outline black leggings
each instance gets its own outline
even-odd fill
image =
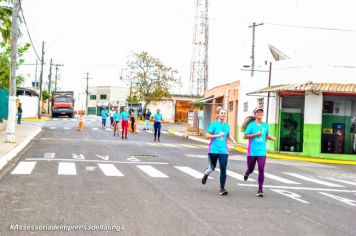
[[[133,134],[135,132],[134,127],[135,122],[135,118],[131,117],[131,127]]]

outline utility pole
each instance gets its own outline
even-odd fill
[[[252,28],[252,47],[251,62],[252,60],[251,67],[251,75],[253,78],[254,73],[255,61],[255,29],[258,25],[259,26],[263,25],[263,23],[257,24],[254,22],[253,23],[249,28]]]
[[[35,71],[35,87],[34,85],[36,91],[37,87],[38,89],[37,82],[37,70],[38,62],[36,58],[36,62],[35,66],[36,64]]]
[[[44,57],[44,46],[45,44],[43,40],[42,43],[42,49],[41,64],[40,79],[39,88],[40,86],[39,91],[39,95],[38,112],[38,119],[41,119],[41,106],[42,94],[42,90],[43,74]]]
[[[54,64],[53,67],[54,65],[56,70],[55,79],[55,84],[54,91],[57,91],[57,87],[58,73],[59,68],[57,67],[64,66],[63,64]]]
[[[19,0],[14,0],[13,10],[12,14],[12,18],[11,41],[11,67],[9,80],[9,101],[8,112],[7,133],[6,142],[11,143],[15,143],[15,130],[16,124],[15,126],[16,116],[16,95],[17,91],[16,78],[17,51],[17,44],[19,33],[18,25],[19,17]]]
[[[130,82],[130,108],[132,108],[132,79]]]
[[[86,78],[83,78],[87,80],[86,87],[86,110],[85,115],[88,115],[88,102],[89,90],[88,92],[89,88],[88,83],[89,79],[92,79],[90,78],[89,77],[89,73],[87,72],[88,73],[84,73],[86,74]]]
[[[267,102],[266,117],[266,123],[268,124],[269,109],[270,93],[269,91],[267,94]],[[270,62],[269,65],[269,72],[268,70],[269,74],[268,87],[272,86],[271,85],[271,80],[272,66],[272,62]]]
[[[52,68],[52,59],[51,57],[50,64],[50,71],[48,77],[49,81],[48,82],[48,91],[50,98],[51,96],[51,84]],[[48,98],[48,107],[47,112],[49,115],[50,111],[50,103]]]

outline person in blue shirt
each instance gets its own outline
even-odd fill
[[[108,116],[108,111],[107,111],[105,106],[104,105],[102,112],[101,110],[102,122],[102,127],[104,127],[105,129],[106,124],[106,120]]]
[[[116,108],[114,114],[113,112],[114,126],[114,136],[119,136],[118,132],[119,134],[120,121],[121,119],[119,111],[118,113],[118,108]]]
[[[127,139],[128,127],[128,122],[130,115],[128,111],[127,113],[127,107],[124,107],[124,109],[120,114],[121,119],[122,135],[122,139]]]
[[[158,140],[158,142],[160,142],[160,134],[161,126],[161,122],[163,122],[163,117],[161,113],[160,115],[160,109],[157,109],[157,113],[153,116],[154,120],[154,141]],[[158,136],[158,139],[157,138]]]
[[[257,195],[259,197],[263,197],[264,168],[266,160],[267,152],[267,140],[275,141],[276,139],[273,137],[269,136],[268,124],[262,121],[263,116],[264,112],[262,108],[258,107],[253,112],[254,117],[248,117],[242,126],[242,131],[244,131],[244,139],[248,139],[247,158],[247,169],[244,176],[244,180],[247,181],[249,174],[253,173],[255,167],[256,161],[258,164],[258,183],[259,185]]]
[[[209,164],[206,170],[202,179],[202,184],[205,185],[209,175],[215,170],[218,161],[219,159],[220,173],[220,190],[219,195],[225,195],[229,192],[225,189],[226,177],[226,172],[228,160],[228,152],[229,154],[228,145],[228,139],[230,139],[233,143],[237,143],[230,137],[230,127],[225,121],[228,112],[224,109],[220,108],[217,115],[218,119],[210,124],[206,136],[206,138],[211,140],[209,147],[208,156]]]

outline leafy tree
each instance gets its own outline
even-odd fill
[[[127,63],[127,68],[123,72],[122,79],[132,82],[133,92],[133,96],[137,95],[138,101],[144,101],[144,110],[151,102],[160,100],[163,98],[167,98],[171,97],[169,90],[170,85],[177,81],[177,71],[170,67],[166,66],[157,58],[152,57],[146,52],[139,53],[134,53]]]
[[[131,96],[132,98],[132,104],[138,104],[139,102],[137,95],[133,95]],[[131,99],[129,94],[126,99],[127,104],[131,104]]]
[[[9,43],[5,44],[6,43],[2,42],[0,44],[0,88],[9,88],[10,64],[11,66],[11,47]],[[27,43],[23,46],[19,46],[17,52],[18,50],[18,58],[17,67],[25,62],[23,58],[25,52],[29,49],[30,45],[31,44]],[[22,75],[18,75],[16,78],[16,83],[17,85],[21,85],[24,81],[24,77]]]
[[[45,102],[50,98],[50,94],[47,90],[43,90],[45,91],[42,91],[42,101]]]
[[[10,41],[11,35],[11,25],[12,9],[10,5],[11,1],[7,0],[0,0],[0,34],[4,42],[8,43]]]

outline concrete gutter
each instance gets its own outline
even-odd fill
[[[283,154],[269,153],[268,152],[267,157],[271,158],[280,159],[303,161],[319,163],[331,164],[350,165],[356,165],[356,161],[341,160],[329,159],[320,158],[306,157],[296,156]],[[169,131],[168,129],[168,133],[189,139],[207,144],[211,143],[210,142],[209,140],[187,135],[170,129]],[[246,148],[238,146],[235,146],[229,145],[230,148],[238,152],[246,154],[247,152]]]

